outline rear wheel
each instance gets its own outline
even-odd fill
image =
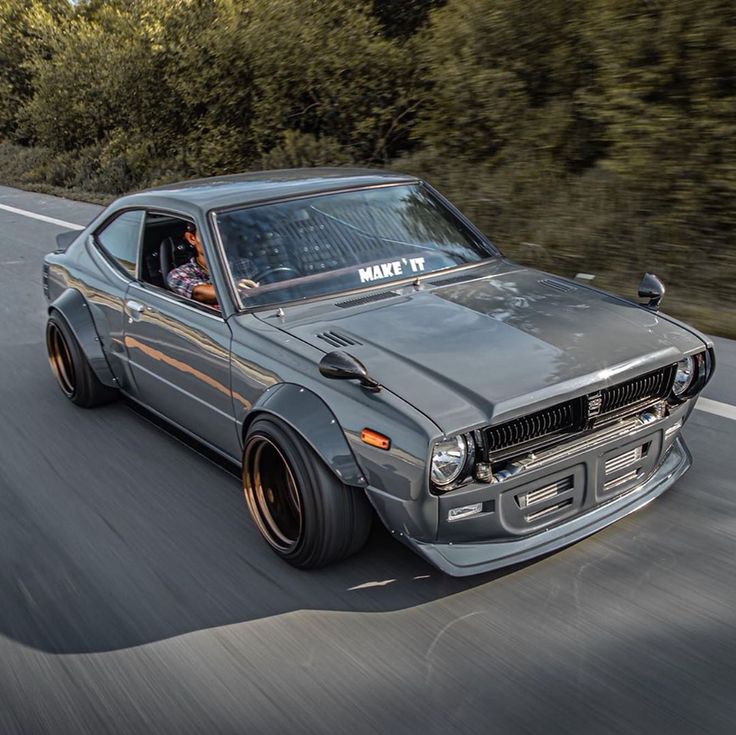
[[[103,385],[94,373],[76,338],[63,317],[53,311],[47,322],[46,333],[46,340],[49,362],[58,384],[64,394],[74,403],[83,407],[93,407],[107,403],[115,399],[118,394],[117,390]]]
[[[264,416],[255,419],[246,436],[243,458],[243,488],[248,509],[262,536],[282,559],[299,568],[316,568],[338,561],[358,551],[364,544],[370,530],[372,511],[362,489],[347,486],[340,482],[311,448],[288,425],[274,417]]]

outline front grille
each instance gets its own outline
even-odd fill
[[[604,389],[601,393],[602,402],[600,411],[603,415],[635,404],[653,399],[665,397],[669,391],[672,383],[674,366],[669,366],[666,368],[651,372],[610,388]]]
[[[604,421],[612,420],[617,411],[645,407],[647,403],[663,398],[669,393],[674,375],[675,366],[673,365],[646,374],[612,387],[494,426],[488,427],[484,432],[487,448],[493,460],[505,459],[512,455],[518,455],[523,451],[537,450],[563,441],[568,436],[598,424],[598,417],[605,417]]]
[[[496,426],[489,427],[486,433],[489,451],[493,452],[523,445],[533,440],[553,437],[574,432],[583,428],[583,415],[581,399],[575,399],[549,408]]]

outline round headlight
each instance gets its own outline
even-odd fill
[[[432,454],[430,476],[435,485],[442,486],[449,484],[458,478],[465,465],[468,449],[466,440],[461,434],[439,442],[434,446]]]
[[[695,357],[689,356],[681,360],[677,363],[675,376],[672,389],[675,396],[682,396],[692,384],[696,374],[696,362]]]

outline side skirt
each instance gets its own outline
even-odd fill
[[[185,428],[151,408],[129,394],[121,391],[129,407],[142,418],[165,432],[170,436],[194,451],[232,476],[240,479],[241,473],[241,461],[232,457]]]

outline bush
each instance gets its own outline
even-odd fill
[[[638,0],[539,0],[532,11],[517,0],[84,0],[0,0],[0,134],[36,148],[0,144],[0,176],[19,185],[90,191],[106,196],[173,180],[262,168],[352,164],[389,165],[421,174],[440,187],[511,256],[545,268],[573,274],[581,270],[596,272],[600,281],[631,294],[643,269],[655,269],[668,283],[670,299],[684,310],[697,292],[703,305],[714,299],[725,313],[734,306],[736,269],[736,11],[731,0],[673,0],[667,3],[642,3]],[[713,324],[700,307],[689,310]]]

